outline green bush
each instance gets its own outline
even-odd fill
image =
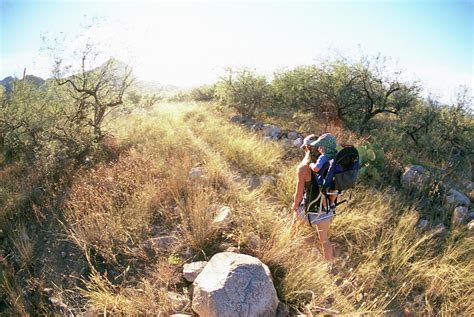
[[[249,69],[238,70],[228,69],[226,77],[223,77],[216,85],[216,95],[220,103],[226,106],[233,108],[239,113],[248,117],[253,117],[256,112],[268,105],[270,94],[270,87],[265,77],[257,74]]]
[[[211,101],[214,99],[215,93],[215,85],[201,85],[203,86],[196,87],[191,90],[190,95],[191,99],[195,100],[196,101]]]

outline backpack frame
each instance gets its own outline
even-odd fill
[[[354,187],[356,183],[359,166],[359,155],[357,150],[354,146],[348,145],[342,145],[343,149],[338,152],[334,158],[325,163],[318,173],[312,172],[312,176],[313,188],[319,188],[319,196],[305,205],[305,211],[308,222],[311,226],[314,220],[321,220],[328,216],[330,212],[329,207],[330,200],[329,199],[330,195],[336,195],[335,204],[337,206],[347,201],[347,199],[339,202],[337,200],[338,196],[344,193],[346,190]],[[324,198],[325,204],[322,203]],[[307,200],[304,197],[303,201]]]

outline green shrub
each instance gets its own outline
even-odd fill
[[[239,113],[250,118],[258,111],[266,106],[269,101],[270,91],[270,87],[265,77],[257,74],[249,69],[238,70],[228,69],[226,76],[219,81],[216,86],[216,95],[220,103],[235,109]]]
[[[192,89],[190,93],[190,97],[192,100],[199,101],[211,101],[214,99],[215,93],[215,85],[203,85]]]

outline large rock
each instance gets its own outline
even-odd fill
[[[450,206],[456,207],[457,206],[467,206],[467,208],[470,204],[470,199],[460,192],[454,189],[450,189],[447,194],[445,201],[445,205]]]
[[[401,177],[401,183],[402,187],[409,189],[413,189],[415,188],[420,189],[427,185],[430,179],[429,173],[424,167],[417,165],[411,165],[406,167],[404,172]]]
[[[251,256],[229,252],[223,252],[213,256],[194,282],[193,300],[192,307],[195,312],[200,316],[210,317],[215,316],[242,317],[265,316],[275,316],[277,311],[279,301],[271,277],[268,267],[259,260]]]

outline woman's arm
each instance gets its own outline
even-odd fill
[[[295,211],[298,207],[303,197],[305,178],[305,172],[306,174],[305,166],[299,166],[297,170],[297,182],[294,197],[294,201],[291,209]]]

